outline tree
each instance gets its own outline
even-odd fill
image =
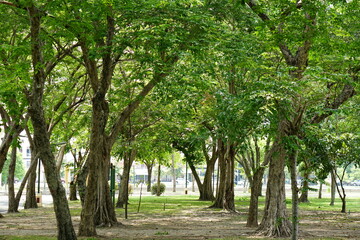
[[[128,118],[138,107],[142,101],[157,84],[168,76],[179,59],[181,53],[196,43],[197,35],[202,33],[199,22],[191,21],[195,12],[186,11],[185,7],[179,7],[175,3],[165,2],[157,3],[133,2],[125,4],[121,3],[87,3],[81,3],[81,12],[79,3],[73,4],[70,9],[72,15],[66,19],[66,25],[70,31],[79,42],[81,49],[82,59],[90,81],[92,92],[92,121],[90,142],[88,182],[84,206],[81,216],[79,235],[84,236],[91,236],[96,235],[95,224],[112,225],[117,222],[114,210],[111,204],[107,181],[107,174],[110,161],[110,152]],[[107,101],[109,90],[112,85],[115,69],[127,58],[134,59],[136,68],[139,67],[138,75],[132,78],[135,84],[140,87],[135,97],[119,109],[110,109]],[[106,196],[101,199],[96,199],[97,195]],[[110,114],[113,121],[108,121]],[[94,213],[95,204],[98,212]],[[93,16],[95,9],[98,14]],[[154,16],[154,12],[160,13]],[[86,33],[82,29],[87,29]]]
[[[29,31],[32,66],[30,82],[31,89],[27,89],[27,85],[24,90],[29,104],[29,113],[34,131],[34,144],[36,151],[43,163],[48,184],[53,197],[55,211],[58,227],[58,239],[77,239],[72,224],[70,214],[66,199],[65,190],[62,185],[58,171],[53,171],[56,167],[54,156],[52,152],[49,136],[47,130],[47,126],[44,114],[44,107],[43,103],[44,89],[46,79],[58,62],[65,56],[68,49],[60,49],[59,54],[55,59],[51,57],[45,60],[45,57],[51,56],[50,51],[45,54],[44,47],[45,46],[44,38],[40,37],[43,24],[42,20],[45,16],[43,6],[38,7],[31,1],[24,4],[20,3],[2,2],[12,7],[22,15],[28,13],[29,25]]]
[[[296,184],[296,178],[297,142],[293,141],[293,147],[286,149],[283,144],[283,138],[295,140],[299,135],[305,110],[307,108],[303,98],[296,92],[289,98],[291,107],[286,110],[283,107],[278,109],[279,113],[278,122],[278,135],[270,151],[275,150],[280,154],[270,162],[268,189],[267,197],[264,217],[259,229],[267,235],[288,236],[292,232],[293,239],[297,239],[298,214],[297,210],[298,190]],[[252,1],[246,1],[247,4],[252,10],[267,26],[285,60],[289,74],[288,80],[299,84],[307,82],[305,77],[309,62],[309,56],[311,48],[316,45],[314,39],[317,30],[315,20],[321,19],[320,14],[322,8],[329,7],[325,4],[321,5],[315,5],[309,2],[300,2],[287,4],[283,6],[280,14],[268,5],[269,15],[262,10],[262,6]],[[293,206],[293,228],[290,232],[290,226],[287,222],[286,217],[284,201],[284,191],[282,191],[284,183],[282,170],[287,156],[290,162],[290,169],[292,174]],[[329,109],[336,109],[348,99],[354,95],[354,86],[345,83],[342,92],[334,98],[336,99],[332,104],[328,104]],[[330,115],[330,110],[325,113],[313,115],[311,123],[318,123]],[[294,19],[302,23],[297,26],[293,25]],[[276,224],[277,219],[282,219],[281,224]],[[306,89],[304,85],[299,85],[303,91]],[[345,2],[343,7],[349,7]],[[279,107],[284,106],[280,104]]]
[[[244,169],[245,173],[250,184],[251,192],[249,211],[248,215],[247,224],[248,227],[258,227],[258,198],[261,194],[263,182],[262,181],[266,166],[267,166],[269,159],[267,156],[270,153],[268,152],[270,145],[270,139],[269,135],[263,148],[263,154],[261,154],[261,149],[259,145],[259,140],[257,136],[253,136],[252,140],[247,141],[246,149],[237,154],[236,160],[241,164]]]

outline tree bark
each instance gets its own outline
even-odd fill
[[[9,165],[8,182],[8,213],[18,212],[15,201],[15,191],[14,186],[16,162],[17,158],[16,160],[17,149],[16,146],[13,146],[11,152],[11,160]]]
[[[279,122],[279,126],[277,139],[274,142],[270,151],[271,157],[270,155],[269,176],[267,186],[265,206],[265,210],[263,218],[259,227],[257,231],[269,237],[289,237],[291,234],[291,225],[288,219],[286,211],[285,184],[285,176],[284,172],[285,160],[286,153],[281,141],[284,135],[285,136],[283,122]]]
[[[258,199],[261,194],[262,188],[262,180],[265,169],[265,167],[259,167],[254,173],[252,179],[251,189],[250,204],[248,214],[247,222],[246,226],[249,227],[257,227],[258,225]]]
[[[70,201],[74,201],[78,200],[77,195],[77,187],[76,180],[75,182],[74,180],[70,182],[70,190],[69,199]]]
[[[218,148],[219,150],[219,155],[218,162],[219,160],[218,173],[218,185],[215,199],[214,203],[209,207],[213,208],[224,208],[224,201],[226,182],[226,161],[225,157],[226,151],[224,144],[222,140],[219,140]]]
[[[234,168],[235,162],[235,152],[234,145],[228,143],[227,147],[226,162],[226,183],[224,199],[224,204],[223,208],[228,211],[235,212],[236,212],[235,206],[234,195],[235,197],[234,190],[234,177],[235,171],[234,173],[235,166]]]
[[[26,126],[25,125],[25,130],[30,144],[31,158],[31,165],[36,165],[31,169],[29,177],[27,181],[26,192],[26,200],[24,205],[24,209],[37,208],[38,206],[36,200],[36,172],[36,166],[39,160],[34,146],[33,139],[28,127]]]
[[[77,178],[77,181],[78,191],[82,206],[84,206],[86,193],[87,189],[86,184],[86,180],[88,175],[89,169],[89,161],[88,157],[87,157],[84,164],[81,168]]]
[[[105,129],[108,116],[108,104],[105,98],[105,94],[98,93],[93,97],[92,104],[92,123],[90,141],[90,150],[88,158],[88,173],[84,205],[81,214],[81,219],[79,227],[79,236],[96,236],[96,224],[107,226],[117,223],[114,208],[112,204],[108,204],[111,200],[108,182],[108,172],[110,161],[110,153],[111,145],[107,143],[107,138],[105,133]]]
[[[120,184],[119,193],[118,199],[116,205],[117,208],[123,208],[125,204],[128,200],[129,191],[128,186],[129,188],[129,181],[130,173],[133,161],[134,161],[136,153],[136,149],[130,149],[130,150],[126,152],[124,159],[124,166]]]
[[[295,149],[291,149],[288,158],[289,156],[289,168],[291,176],[291,180],[292,198],[292,240],[297,240],[298,238],[298,222],[299,224],[298,218],[299,220],[298,211],[298,203],[299,199],[298,194],[299,191],[297,185],[297,176],[296,172],[297,160],[297,150]]]
[[[215,164],[218,157],[218,154],[217,145],[213,140],[212,153],[211,157],[210,157],[206,148],[205,143],[203,145],[203,153],[205,157],[206,161],[206,169],[204,178],[203,183],[201,186],[198,185],[199,190],[200,194],[199,200],[206,201],[212,201],[216,198],[214,196],[213,181],[213,176],[215,168]],[[200,191],[200,187],[202,188]]]
[[[345,167],[344,165],[344,168],[343,173],[341,178],[337,173],[335,168],[331,171],[333,172],[332,177],[334,177],[334,181],[336,185],[336,189],[340,198],[342,202],[342,207],[341,211],[342,213],[346,213],[346,194],[345,189],[343,185],[343,179],[346,169],[348,165]],[[336,177],[339,178],[340,183],[338,185],[336,182]],[[339,186],[340,184],[340,188]]]
[[[32,52],[32,66],[34,70],[33,76],[32,91],[30,95],[28,95],[29,105],[29,112],[34,130],[34,137],[33,139],[36,151],[43,164],[48,185],[53,199],[55,213],[57,222],[58,236],[58,240],[70,240],[77,239],[72,223],[70,212],[67,201],[65,190],[62,185],[59,173],[55,171],[56,167],[55,158],[51,150],[50,139],[47,131],[42,100],[43,101],[44,86],[46,78],[45,72],[43,68],[44,64],[42,53],[42,40],[40,36],[41,22],[42,12],[33,5],[32,5],[27,8],[29,14],[30,20],[31,54]]]
[[[199,189],[200,195],[199,200],[206,201],[212,201],[215,199],[213,189],[212,177],[214,172],[215,164],[217,158],[216,157],[211,160],[212,161],[207,162],[205,174],[202,186],[202,190]],[[199,188],[201,187],[199,186],[198,186]]]
[[[151,185],[152,175],[152,171],[154,163],[153,161],[151,164],[146,164],[148,174],[147,179],[147,192],[151,192]]]
[[[37,167],[33,168],[30,174],[29,178],[27,182],[26,193],[26,200],[24,205],[24,209],[37,208],[38,208],[37,202],[36,199],[36,168]],[[39,160],[34,158],[32,152],[32,158],[31,163],[32,165],[34,161],[36,167],[37,163]]]

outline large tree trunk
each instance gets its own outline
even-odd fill
[[[272,149],[270,149],[271,154],[270,159],[269,172],[269,176],[267,186],[265,206],[264,216],[260,225],[258,231],[267,236],[276,237],[289,237],[291,234],[291,225],[288,219],[286,211],[285,184],[285,177],[284,170],[286,153],[281,141],[283,136],[285,136],[283,127],[281,122],[279,126],[279,134],[273,144]]]
[[[247,223],[246,227],[257,227],[258,225],[258,199],[261,194],[262,188],[262,180],[265,169],[265,167],[259,167],[254,173],[252,178],[251,189],[250,204],[248,214]]]
[[[53,199],[53,204],[57,221],[58,239],[68,240],[77,239],[73,226],[64,187],[62,186],[60,176],[58,171],[54,171],[56,168],[55,158],[51,150],[50,139],[47,130],[47,125],[45,120],[44,111],[42,103],[43,99],[44,86],[46,77],[45,72],[43,68],[44,64],[42,53],[42,39],[40,38],[41,20],[42,12],[33,5],[32,5],[27,8],[30,18],[30,30],[32,59],[32,65],[34,70],[33,77],[32,91],[28,98],[30,107],[29,108],[29,112],[34,130],[34,143],[36,151],[43,164],[48,185]]]
[[[105,128],[108,115],[108,104],[105,99],[105,95],[98,93],[93,97],[92,104],[92,124],[90,140],[90,150],[88,160],[88,168],[87,185],[85,195],[85,199],[81,215],[81,219],[79,227],[79,236],[96,236],[96,224],[107,226],[117,223],[114,207],[111,203],[111,198],[108,183],[108,173],[110,161],[110,151],[111,145],[107,143],[107,138],[105,132]]]
[[[135,158],[136,152],[133,148],[127,152],[126,153],[124,159],[124,166],[120,184],[119,193],[118,199],[116,205],[117,208],[123,208],[125,204],[127,204],[129,192],[128,186],[129,186],[130,171],[131,171],[132,164]]]
[[[35,97],[31,102],[31,106],[29,111],[34,129],[34,141],[36,152],[38,152],[43,164],[45,172],[46,178],[50,191],[53,198],[53,204],[57,221],[58,239],[69,240],[76,239],[76,235],[72,224],[70,212],[67,201],[66,197],[66,193],[64,187],[62,186],[60,176],[58,172],[53,170],[57,168],[56,165],[54,155],[52,154],[49,137],[47,132],[45,120],[41,103],[41,101],[36,101]],[[31,8],[30,12],[35,10]],[[37,15],[37,11],[33,14]]]
[[[15,202],[15,192],[14,185],[16,162],[17,158],[16,160],[17,149],[14,145],[12,148],[11,155],[11,161],[9,165],[8,182],[8,212],[10,213],[14,212],[18,212]]]
[[[213,142],[212,153],[211,157],[209,157],[208,150],[207,150],[204,142],[203,146],[203,153],[205,157],[206,161],[206,169],[201,191],[200,190],[200,186],[198,185],[199,190],[200,194],[199,200],[208,201],[212,201],[216,198],[214,196],[213,181],[213,177],[215,166],[216,161],[218,157],[218,155],[217,144]]]
[[[110,191],[110,187],[108,183],[109,177],[110,160],[110,156],[103,160],[103,166],[101,167],[102,171],[98,183],[98,189],[97,204],[97,210],[95,213],[95,226],[105,226],[109,227],[114,225],[118,223],[117,220],[114,205],[111,196]]]
[[[215,199],[213,189],[212,179],[214,171],[215,166],[216,158],[211,161],[207,162],[207,164],[204,179],[202,186],[202,190],[199,189],[200,195],[199,200],[206,201],[212,201]]]

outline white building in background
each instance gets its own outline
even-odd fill
[[[23,161],[24,169],[26,172],[29,168],[31,163],[31,153],[30,144],[28,138],[23,135],[20,135],[20,137],[21,145],[20,143],[21,148],[22,149],[20,149]]]

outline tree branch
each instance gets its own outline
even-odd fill
[[[355,88],[351,85],[346,83],[342,91],[335,99],[332,103],[326,103],[324,107],[324,113],[320,114],[316,114],[311,120],[310,122],[311,124],[315,124],[319,123],[325,119],[326,118],[332,115],[334,111],[332,111],[337,109],[350,98],[356,94]]]

